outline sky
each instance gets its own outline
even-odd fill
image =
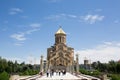
[[[79,54],[79,63],[82,64],[84,59],[87,59],[91,61],[91,62],[98,61],[98,60],[105,63],[111,60],[119,61],[120,57],[120,8],[120,0],[0,0],[0,56],[9,60],[15,61],[16,60],[19,62],[23,62],[34,64],[40,64],[39,60],[41,55],[43,55],[45,60],[47,55],[47,50],[50,46],[54,45],[54,40],[56,31],[62,26],[62,29],[66,32],[67,36],[67,45],[74,48],[74,54]]]

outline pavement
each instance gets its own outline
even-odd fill
[[[76,76],[72,74],[67,72],[64,76],[62,73],[60,75],[55,73],[53,74],[55,75],[51,76],[49,74],[48,78],[46,74],[43,74],[43,76],[41,76],[38,74],[33,76],[29,76],[25,78],[26,77],[20,77],[16,79],[11,79],[14,80],[94,80],[92,79],[96,80],[100,80],[100,79],[87,75],[85,75],[81,74]]]
[[[66,80],[70,79],[68,80],[74,80],[72,79],[76,80],[80,80],[80,78],[73,75],[69,73],[67,73],[64,75],[61,74],[61,75],[54,73],[54,74],[51,78],[49,74],[48,78],[46,74],[43,74],[45,75],[35,80],[63,80],[68,79]]]

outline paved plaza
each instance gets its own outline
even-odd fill
[[[100,79],[87,75],[83,75],[83,74],[76,76],[70,73],[66,73],[66,75],[62,75],[61,73],[61,75],[54,73],[54,75],[50,77],[50,76],[49,74],[48,78],[46,74],[42,75],[44,76],[36,75],[29,77],[24,78],[26,77],[20,78],[14,79],[17,80],[100,80]]]
[[[66,73],[66,75],[62,75],[61,73],[60,77],[57,73],[57,76],[55,73],[51,78],[50,76],[48,77],[45,75],[40,78],[36,79],[39,80],[47,80],[45,79],[50,80],[54,80],[52,79],[56,80],[55,79],[59,80],[70,79],[68,80],[73,79],[78,79],[76,80],[81,79],[69,73]]]

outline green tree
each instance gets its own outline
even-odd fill
[[[8,73],[4,71],[4,73],[3,71],[0,75],[0,80],[9,80],[9,74]]]

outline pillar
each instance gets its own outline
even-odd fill
[[[40,72],[43,72],[43,56],[41,56],[40,63]]]
[[[79,72],[79,56],[80,55],[76,54],[76,69],[77,75]]]

